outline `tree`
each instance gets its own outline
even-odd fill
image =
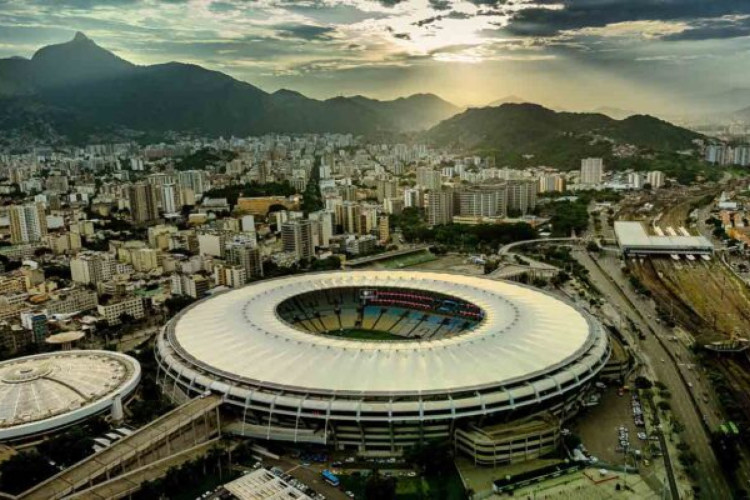
[[[92,453],[93,442],[92,433],[85,430],[81,427],[74,427],[66,431],[40,445],[39,450],[55,462],[61,465],[69,466],[81,460]]]
[[[427,477],[434,477],[449,474],[453,471],[453,450],[448,441],[431,441],[426,443],[416,445],[410,449],[407,456],[407,460],[420,468]]]
[[[636,388],[641,389],[651,389],[653,385],[651,381],[647,378],[642,376],[637,376],[635,379],[635,384]]]
[[[594,241],[590,241],[587,243],[586,250],[589,252],[599,252],[601,249],[598,244]]]
[[[390,500],[396,498],[396,481],[394,477],[383,477],[376,468],[368,478],[365,484],[365,498],[368,500]]]
[[[0,488],[4,491],[13,494],[17,494],[42,481],[53,475],[56,471],[55,467],[50,464],[51,463],[36,451],[22,451],[11,457],[0,465]]]

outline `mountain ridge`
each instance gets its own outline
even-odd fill
[[[482,151],[493,154],[501,161],[522,162],[529,155],[533,156],[535,163],[571,168],[575,168],[583,156],[611,156],[613,145],[631,144],[641,149],[672,151],[692,148],[694,140],[704,138],[701,135],[648,115],[634,115],[621,120],[615,119],[600,113],[557,112],[537,104],[524,103],[518,104],[508,103],[497,107],[471,108],[444,121],[424,133],[425,139],[436,145],[457,147],[465,150]]]
[[[25,113],[16,113],[14,120],[0,118],[0,129],[10,123],[24,125],[20,117],[31,114],[39,120],[49,119],[60,128],[59,111],[69,112],[83,128],[115,126],[151,132],[193,131],[211,134],[241,134],[323,132],[345,132],[364,134],[386,131],[410,132],[424,130],[457,112],[459,108],[432,94],[417,94],[388,101],[359,97],[339,97],[323,100],[313,99],[293,90],[285,89],[272,93],[226,74],[196,65],[177,62],[138,66],[99,46],[79,31],[71,41],[40,48],[31,59],[0,59],[0,113],[24,105],[32,107]],[[20,96],[32,99],[19,101]]]

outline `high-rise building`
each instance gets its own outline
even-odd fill
[[[177,182],[183,188],[189,189],[197,196],[201,196],[206,191],[205,178],[206,174],[205,171],[199,170],[186,170],[178,173]]]
[[[387,244],[390,240],[390,218],[386,215],[381,215],[378,220],[378,239],[381,244]]]
[[[178,214],[181,208],[180,195],[180,189],[176,184],[172,183],[162,185],[161,189],[162,209],[165,214]]]
[[[428,190],[439,190],[442,184],[442,178],[440,172],[427,167],[421,167],[417,169],[416,178],[417,185]]]
[[[432,226],[452,223],[454,206],[453,199],[454,198],[453,191],[449,189],[432,190],[428,195],[427,220],[429,225]]]
[[[11,231],[11,239],[12,243],[17,244],[35,242],[41,241],[47,234],[47,223],[43,205],[39,203],[23,205],[14,205],[9,208],[9,215]]]
[[[330,241],[334,233],[334,214],[332,211],[324,210],[309,213],[309,218],[313,223],[313,233],[314,245],[322,247],[327,247],[330,245]]]
[[[423,207],[421,192],[419,189],[404,189],[404,208],[417,207]]]
[[[493,186],[471,188],[462,190],[457,193],[458,211],[459,215],[464,216],[479,216],[486,217],[503,216],[506,212],[506,187],[504,184]]]
[[[581,160],[580,181],[581,184],[590,185],[598,185],[602,183],[603,177],[603,162],[602,158],[586,158]]]
[[[627,183],[631,188],[635,189],[639,189],[643,187],[644,182],[642,173],[638,172],[629,172],[627,178]]]
[[[338,223],[341,227],[343,232],[347,234],[362,234],[362,208],[359,203],[351,202],[345,202],[337,208],[340,212],[338,219]]]
[[[538,193],[557,192],[564,192],[566,188],[566,184],[564,175],[558,174],[544,174],[539,177]]]
[[[117,261],[112,255],[105,253],[89,252],[78,254],[78,255],[70,260],[71,278],[74,282],[89,284],[95,284],[109,280],[113,278],[117,272]]]
[[[154,189],[152,185],[140,182],[128,186],[128,195],[132,221],[137,224],[140,224],[152,222],[158,219],[157,202]]]
[[[660,188],[664,185],[665,179],[665,174],[661,171],[651,171],[647,173],[646,179],[647,183],[651,184],[652,189],[656,189]]]
[[[263,268],[260,249],[256,246],[254,242],[249,240],[238,239],[227,244],[226,249],[226,258],[229,263],[240,266],[244,269],[247,278],[258,277],[263,277]]]
[[[282,244],[284,252],[289,252],[295,254],[297,259],[311,259],[315,255],[313,242],[312,227],[312,221],[304,219],[298,219],[289,221],[282,224],[281,229]]]
[[[537,183],[530,180],[512,180],[507,182],[507,211],[519,212],[524,215],[531,211],[536,207],[537,188]]]
[[[382,203],[385,199],[394,198],[397,196],[399,188],[397,180],[382,179],[377,181],[377,196],[378,202]]]
[[[383,205],[385,212],[391,215],[400,215],[404,208],[404,200],[400,198],[386,198],[383,203]]]

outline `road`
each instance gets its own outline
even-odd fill
[[[576,242],[581,239],[577,237],[562,237],[560,238],[542,238],[531,240],[527,240],[519,241],[507,244],[500,247],[498,251],[498,255],[504,255],[510,252],[514,248],[527,245],[536,244],[572,242]]]
[[[638,298],[619,269],[619,258],[609,257],[602,257],[600,261],[601,269],[586,251],[577,248],[573,253],[577,260],[589,270],[591,281],[612,304],[635,324],[646,336],[645,340],[635,342],[645,356],[647,365],[654,378],[664,383],[672,394],[670,402],[674,414],[685,426],[683,437],[697,457],[696,467],[698,484],[706,498],[717,499],[731,499],[731,491],[712,449],[702,421],[703,411],[695,406],[690,391],[701,393],[705,388],[695,375],[686,382],[679,373],[688,366],[680,367],[680,358],[675,357],[654,335],[661,335],[663,340],[671,338],[672,334],[656,322],[651,301]],[[687,383],[695,384],[693,388],[688,387]],[[682,360],[689,359],[680,354]]]

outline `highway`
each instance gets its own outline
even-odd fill
[[[631,319],[646,336],[646,340],[635,341],[644,355],[653,378],[662,382],[667,386],[672,395],[670,402],[673,414],[685,425],[684,438],[697,457],[696,469],[698,483],[704,496],[713,499],[725,499],[732,498],[730,488],[716,458],[703,425],[703,409],[696,407],[696,402],[691,396],[691,392],[700,393],[707,390],[695,376],[686,380],[681,377],[681,370],[688,368],[680,366],[680,359],[675,356],[654,336],[659,335],[664,339],[670,339],[673,334],[656,322],[651,301],[638,298],[619,269],[619,257],[603,257],[599,260],[600,268],[586,251],[577,249],[572,253],[577,260],[589,270],[591,281],[600,291],[622,314]],[[688,387],[687,383],[694,383],[694,388]],[[689,359],[680,354],[682,360]],[[680,492],[682,498],[686,492]]]

